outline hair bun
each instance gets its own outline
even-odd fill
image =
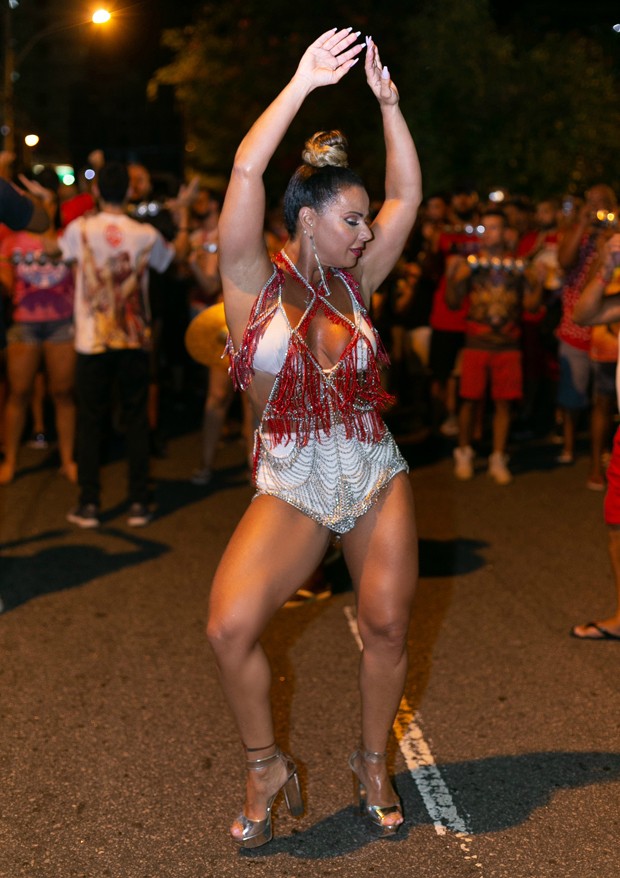
[[[303,161],[307,164],[318,168],[327,166],[348,167],[348,156],[347,152],[348,144],[346,137],[338,129],[327,132],[318,132],[306,141],[302,157]]]

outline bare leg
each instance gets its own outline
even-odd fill
[[[613,615],[595,624],[612,635],[620,637],[620,526],[608,526],[608,550],[615,582],[616,596],[616,608]],[[573,630],[576,636],[586,639],[601,639],[603,634],[590,624],[577,625]]]
[[[25,424],[28,404],[30,400],[35,379],[41,358],[41,347],[35,344],[16,343],[9,345],[7,355],[7,374],[9,386],[9,394],[5,410],[5,459],[0,466],[0,484],[7,484],[12,481],[16,468],[18,450]]]
[[[74,460],[74,451],[76,416],[76,408],[74,394],[76,355],[73,342],[57,344],[51,343],[44,344],[44,350],[49,380],[50,392],[54,401],[56,425],[62,474],[72,482],[77,482],[77,465]]]
[[[458,411],[459,402],[458,395],[458,378],[454,376],[450,376],[447,380],[446,385],[446,389],[445,402],[448,415],[456,416]]]
[[[43,371],[38,370],[35,376],[30,405],[33,422],[33,432],[35,436],[39,434],[45,434],[44,404],[46,393],[46,377]]]
[[[602,457],[611,429],[611,408],[612,398],[599,393],[595,395],[591,415],[591,457],[589,481],[603,486],[604,482],[602,463]]]
[[[575,454],[575,445],[576,423],[579,413],[578,411],[570,409],[562,409],[563,442],[564,441],[563,451],[561,456],[565,458],[567,462],[573,459]]]
[[[459,414],[459,447],[464,448],[471,444],[473,421],[474,405],[474,401],[467,399],[462,399]]]
[[[493,420],[493,451],[496,452],[504,453],[506,448],[511,418],[511,404],[509,400],[496,400],[494,404],[495,408]]]
[[[362,750],[384,753],[402,695],[407,671],[407,639],[412,602],[418,574],[417,536],[413,498],[408,477],[401,472],[392,480],[378,501],[342,539],[343,552],[351,575],[357,598],[358,627],[363,646],[360,668],[360,683],[362,714]],[[393,805],[397,799],[389,778],[385,761],[371,762],[360,756],[354,766],[367,790],[369,804],[381,806]],[[395,813],[386,817],[386,823],[397,824],[403,821],[401,815]]]
[[[328,531],[283,501],[267,496],[260,496],[253,501],[233,534],[216,572],[211,593],[207,635],[214,651],[222,685],[244,745],[253,749],[252,759],[273,753],[274,730],[270,700],[271,673],[268,661],[259,640],[269,620],[314,570],[324,555],[328,541]],[[265,819],[267,801],[286,779],[283,763],[275,760],[262,770],[248,772],[244,813],[251,820]],[[242,825],[236,820],[231,829],[233,835],[240,838]]]
[[[231,381],[225,369],[217,368],[211,368],[209,374],[209,385],[204,414],[202,438],[202,447],[203,465],[206,470],[212,470],[218,444],[227,414],[233,398],[233,390]]]
[[[473,407],[471,436],[474,441],[479,442],[483,439],[484,431],[485,403],[485,399],[475,400]]]

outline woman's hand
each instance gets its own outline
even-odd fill
[[[365,63],[365,67],[368,84],[380,103],[387,105],[394,105],[398,103],[399,99],[398,91],[391,79],[387,66],[383,66],[380,59],[378,49],[371,37],[366,37],[366,45],[367,49]]]
[[[322,35],[306,50],[298,66],[295,77],[304,80],[313,88],[337,83],[357,62],[357,56],[363,48],[362,44],[353,45],[360,34],[349,28],[338,30],[334,28]]]

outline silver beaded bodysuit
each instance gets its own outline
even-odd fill
[[[390,398],[380,385],[377,360],[388,360],[360,297],[355,279],[346,272],[332,270],[332,275],[342,280],[350,295],[354,314],[353,322],[336,310],[322,294],[300,278],[313,295],[298,325],[291,327],[282,304],[283,269],[296,271],[285,255],[275,256],[275,270],[256,301],[239,350],[234,351],[230,337],[227,345],[235,387],[247,388],[256,369],[276,376],[255,437],[254,476],[258,493],[278,497],[337,534],[346,533],[369,508],[396,473],[409,469],[378,411]],[[331,320],[351,329],[351,339],[336,366],[323,370],[305,342],[306,329],[319,308]]]

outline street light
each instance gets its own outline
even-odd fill
[[[4,13],[4,56],[3,89],[4,119],[0,131],[4,138],[4,149],[13,153],[15,146],[14,93],[14,85],[19,77],[19,68],[34,46],[42,39],[50,35],[61,31],[91,23],[99,26],[110,21],[111,15],[108,10],[101,8],[95,11],[91,18],[77,21],[67,19],[44,28],[32,35],[19,52],[16,53],[12,33],[12,22],[11,11],[19,5],[19,0],[9,0]]]
[[[109,22],[111,18],[111,13],[107,10],[102,8],[95,11],[92,16],[92,22],[96,24],[103,24]]]
[[[31,133],[24,136],[24,143],[27,148],[25,158],[27,158],[27,164],[30,169],[34,165],[35,148],[41,140],[37,134]]]

